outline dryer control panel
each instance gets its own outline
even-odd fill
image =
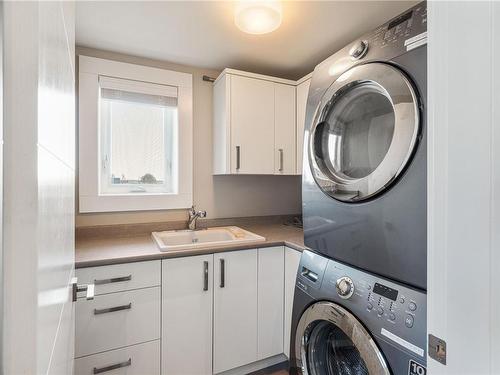
[[[422,360],[426,359],[426,296],[425,292],[414,289],[408,287],[353,268],[329,259],[324,275],[320,293],[316,298],[324,298],[335,301],[351,311],[362,321],[376,338],[390,343]]]

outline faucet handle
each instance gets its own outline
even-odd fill
[[[190,209],[188,211],[189,215],[194,215],[196,213],[195,208],[195,207],[193,204]]]

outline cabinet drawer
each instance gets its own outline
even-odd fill
[[[160,287],[142,289],[97,296],[92,300],[78,299],[76,306],[76,324],[75,357],[80,357],[104,351],[148,341],[159,339],[160,335]]]
[[[101,374],[105,375],[109,374],[118,375],[160,375],[160,345],[159,340],[145,343],[131,346],[124,348],[84,357],[75,360],[75,375],[90,375]]]
[[[157,261],[151,261],[120,264],[105,266],[93,267],[77,269],[76,274],[79,284],[95,284],[95,293],[96,295],[136,289],[148,287],[159,286],[161,282],[161,264],[159,260]]]

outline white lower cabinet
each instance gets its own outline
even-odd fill
[[[214,370],[214,374],[257,361],[258,326],[257,321],[257,299],[258,253],[256,249],[229,252],[214,254]]]
[[[116,375],[160,375],[160,341],[156,340],[119,349],[75,359],[74,375],[80,375],[111,374]]]
[[[299,251],[286,247],[285,250],[285,263],[284,270],[285,274],[284,279],[284,321],[284,354],[290,359],[291,323],[292,318],[293,302],[296,278],[297,273],[300,262],[301,254]]]
[[[212,339],[213,277],[213,254],[207,255],[164,260],[162,262],[162,375],[205,375],[212,374]]]
[[[76,328],[75,357],[79,357],[153,340],[160,339],[160,287],[154,287],[129,291],[96,296],[90,301],[79,299],[76,305]]]
[[[98,267],[76,270],[83,280],[97,280],[108,288],[109,293],[97,295],[89,301],[79,297],[76,307],[75,374],[93,374],[102,373],[136,375],[159,375],[177,375],[210,375],[237,368],[284,353],[288,355],[291,313],[295,280],[300,253],[282,246],[233,251],[132,264]],[[140,289],[129,289],[134,282]]]
[[[259,360],[283,353],[283,331],[284,327],[283,323],[284,303],[284,246],[278,246],[269,248],[259,249],[258,254],[258,360]]]

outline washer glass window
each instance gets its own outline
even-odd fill
[[[335,325],[326,321],[321,321],[315,325],[310,334],[307,349],[308,366],[310,374],[319,375],[369,375],[368,370],[365,363],[361,357],[360,353],[347,335]]]
[[[295,340],[295,356],[298,368],[301,369],[303,375],[366,375],[370,374],[385,375],[390,375],[390,371],[384,358],[375,342],[369,333],[354,315],[339,305],[325,301],[315,303],[307,308],[302,315],[297,326]]]
[[[419,113],[416,95],[410,82],[402,72],[388,64],[372,63],[354,67],[343,74],[328,89],[318,107],[316,120],[311,130],[311,140],[309,158],[313,175],[320,188],[327,194],[338,200],[349,202],[355,202],[367,199],[380,192],[390,185],[402,171],[410,159],[417,141],[419,129]]]

